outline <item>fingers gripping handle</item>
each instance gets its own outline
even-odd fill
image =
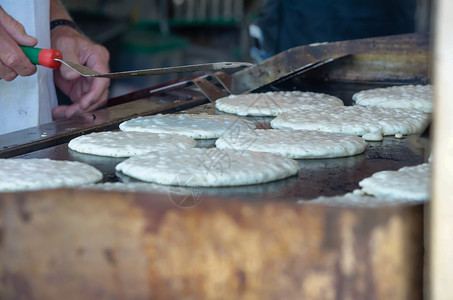
[[[40,65],[44,66],[49,68],[56,69],[60,68],[61,62],[54,59],[62,59],[62,54],[59,50],[53,49],[43,49],[32,47],[20,46],[23,51],[33,64]]]

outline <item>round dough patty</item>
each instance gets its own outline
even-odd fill
[[[109,132],[96,132],[74,138],[69,142],[68,147],[73,150],[82,153],[104,156],[115,157],[128,157],[154,151],[165,151],[169,149],[178,148],[186,149],[195,147],[196,143],[194,139],[186,136],[174,134],[164,134],[145,132],[135,132],[111,131]]]
[[[70,161],[59,161],[47,159],[0,159],[0,177],[4,179],[0,181],[0,192],[19,191],[34,190],[67,187],[76,187],[81,185],[94,183],[102,180],[103,176],[101,172],[95,168],[85,163]]]
[[[330,95],[319,93],[295,91],[289,92],[282,91],[278,92],[256,93],[237,95],[232,95],[219,99],[215,101],[216,108],[221,111],[242,116],[276,116],[283,112],[292,111],[297,108],[302,108],[306,106],[331,107],[334,106],[344,106],[343,102],[338,98]]]
[[[123,131],[136,131],[162,133],[171,133],[183,135],[191,137],[195,139],[209,139],[216,138],[230,131],[240,130],[255,129],[256,127],[254,123],[233,116],[213,115],[209,115],[204,113],[202,114],[168,114],[164,115],[160,114],[152,116],[138,117],[124,122],[119,125],[119,128]]]
[[[394,199],[382,197],[377,197],[369,195],[364,194],[361,190],[357,190],[343,195],[333,196],[321,196],[312,200],[299,200],[297,204],[310,205],[322,205],[338,207],[381,207],[390,206],[411,205],[420,204],[420,201],[404,199]]]
[[[169,185],[210,187],[219,186],[236,186],[263,183],[285,178],[297,174],[299,167],[295,160],[274,154],[241,150],[226,150],[214,148],[204,149],[194,148],[185,150],[177,149],[168,153],[158,152],[151,152],[147,154],[132,157],[118,164],[116,170],[139,180]]]
[[[385,88],[379,88],[361,91],[353,95],[352,99],[359,105],[366,106],[370,106],[388,108],[416,109],[426,113],[431,113],[433,106],[433,89],[431,85],[404,85],[402,86],[396,86]]]
[[[240,132],[236,135],[225,135],[219,138],[216,142],[217,148],[226,149],[237,149],[275,153],[285,156],[297,159],[306,158],[327,158],[351,156],[364,152],[367,144],[363,139],[354,135],[304,130],[279,130],[271,129],[269,130],[262,130],[244,131]]]
[[[426,114],[415,110],[401,109],[394,109],[360,106],[343,106],[328,108],[313,107],[296,110],[292,112],[283,113],[270,122],[272,128],[281,129],[293,129],[316,130],[330,132],[345,133],[362,136],[367,133],[372,132],[380,133],[384,135],[394,135],[398,133],[405,135],[419,133],[423,131],[428,123],[430,117]]]
[[[416,201],[426,201],[430,199],[431,179],[431,165],[428,163],[424,163],[416,166],[404,167],[396,171],[383,171],[375,173],[370,177],[366,178],[359,182],[359,185],[366,194],[373,195],[377,197],[384,197],[394,199],[404,199]]]

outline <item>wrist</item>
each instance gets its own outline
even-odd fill
[[[82,33],[82,32],[78,26],[72,20],[66,19],[55,19],[50,22],[50,28],[51,32],[54,28],[60,27],[58,26],[63,26],[72,28],[80,33]]]

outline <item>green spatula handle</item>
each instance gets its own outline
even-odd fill
[[[49,68],[56,69],[60,68],[61,62],[54,59],[62,59],[62,54],[59,50],[53,49],[43,49],[34,47],[20,46],[23,51],[27,57],[33,64],[37,65],[41,65]]]

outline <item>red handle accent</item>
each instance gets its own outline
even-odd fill
[[[53,69],[57,69],[61,67],[61,62],[59,61],[54,60],[57,59],[61,59],[63,58],[62,54],[59,50],[53,49],[42,49],[39,54],[39,56],[38,61],[40,65],[48,67]]]

